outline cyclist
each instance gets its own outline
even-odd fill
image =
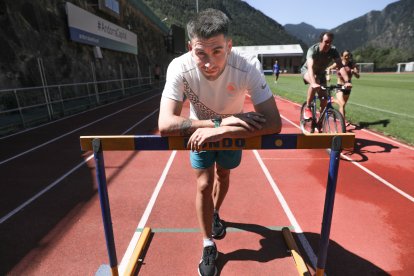
[[[346,50],[341,53],[341,62],[348,78],[350,83],[353,75],[357,78],[360,77],[358,68],[352,60],[352,53],[348,50]],[[336,96],[335,102],[339,105],[339,111],[345,119],[345,106],[349,98],[351,92],[351,88],[346,88],[344,89],[338,89]],[[337,84],[344,85],[345,81],[344,77],[341,72],[337,71]],[[335,63],[327,68],[327,79],[329,82],[330,75],[330,71],[337,68],[339,66]]]
[[[319,88],[323,85],[326,86],[326,68],[334,61],[337,65],[339,70],[344,78],[344,86],[349,89],[352,88],[352,84],[349,82],[350,80],[344,69],[338,52],[332,44],[334,34],[330,32],[323,32],[320,36],[320,41],[309,48],[307,52],[306,61],[302,67],[301,72],[304,82],[309,85],[307,92],[307,106],[304,111],[304,119],[309,119],[313,116],[310,107],[311,102],[317,92],[320,100],[320,107],[322,111],[327,103],[326,92]]]

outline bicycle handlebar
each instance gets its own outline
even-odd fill
[[[322,90],[326,90],[341,89],[345,89],[347,88],[343,85],[337,84],[333,84],[335,85],[324,86],[322,85],[320,86]]]

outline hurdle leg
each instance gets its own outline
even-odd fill
[[[319,249],[317,261],[316,276],[323,276],[325,269],[327,255],[332,217],[334,204],[336,188],[337,178],[338,173],[342,138],[338,136],[333,138],[330,156],[330,160],[328,176],[326,192],[324,210],[322,223],[321,236],[319,245]]]
[[[103,221],[107,250],[109,258],[109,262],[112,276],[118,276],[117,258],[116,253],[112,224],[107,186],[106,179],[104,161],[102,146],[100,139],[93,139],[92,143],[94,155],[96,169],[96,175],[98,183],[98,189],[100,201],[102,217]]]

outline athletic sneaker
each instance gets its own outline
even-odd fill
[[[216,212],[215,211],[213,216],[212,231],[212,238],[217,239],[223,239],[226,233],[226,229],[224,221],[220,219],[219,214]]]
[[[203,254],[199,264],[198,271],[200,276],[215,276],[217,273],[217,268],[215,264],[215,262],[218,256],[218,252],[215,245],[211,245],[213,246],[208,246],[203,248]]]
[[[310,108],[308,107],[307,106],[304,110],[304,112],[303,116],[305,120],[307,120],[311,118],[312,118],[312,113]]]

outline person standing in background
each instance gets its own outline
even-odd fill
[[[161,68],[159,64],[156,64],[154,68],[154,79],[157,85],[159,84],[161,76]]]
[[[275,60],[273,67],[273,73],[275,77],[275,83],[277,83],[279,77],[280,71],[280,67],[278,63],[278,60]]]

